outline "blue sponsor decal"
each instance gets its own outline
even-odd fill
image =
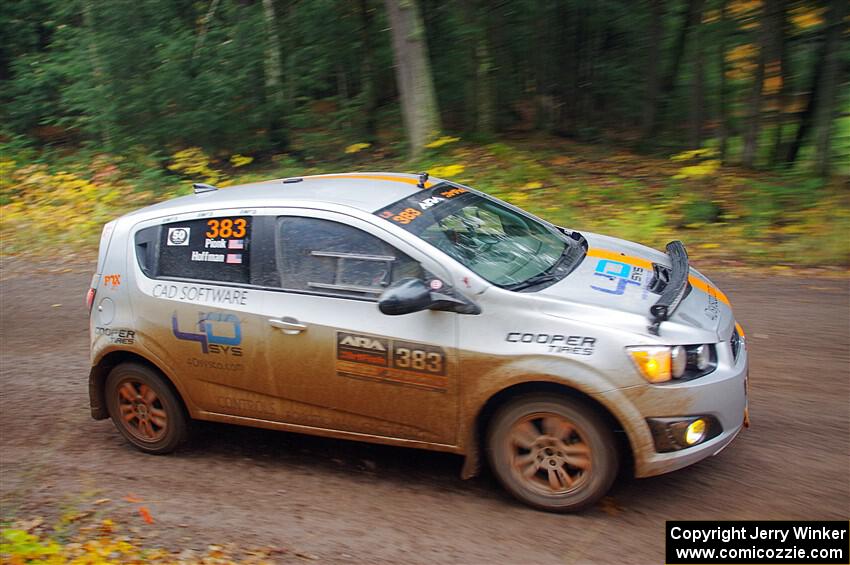
[[[601,277],[613,283],[613,288],[591,285],[592,289],[609,294],[620,295],[624,294],[629,285],[634,285],[641,289],[644,277],[645,269],[641,267],[635,267],[626,263],[606,259],[602,259],[596,264],[594,275]]]
[[[234,355],[241,356],[241,348],[235,346],[241,345],[241,323],[236,315],[217,312],[198,312],[197,332],[180,331],[176,310],[172,315],[172,328],[174,336],[181,340],[200,342],[203,353],[226,353],[230,352]],[[225,330],[224,326],[230,326],[229,331]]]

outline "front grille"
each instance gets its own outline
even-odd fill
[[[733,331],[732,335],[730,339],[730,344],[734,360],[737,360],[741,347],[741,338],[738,331],[737,326]]]

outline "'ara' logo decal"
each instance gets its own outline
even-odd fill
[[[382,344],[381,340],[365,336],[360,336],[349,334],[340,334],[345,336],[339,340],[339,345],[378,351],[386,351],[386,347]]]

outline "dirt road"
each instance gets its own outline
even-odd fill
[[[539,513],[514,503],[489,477],[460,481],[460,457],[226,426],[206,426],[188,450],[168,457],[145,456],[126,445],[109,421],[96,422],[89,417],[87,396],[88,346],[86,312],[82,302],[89,273],[33,274],[23,272],[2,282],[2,350],[0,354],[0,517],[56,517],[69,508],[91,508],[94,500],[109,498],[98,511],[136,525],[151,546],[198,548],[230,542],[249,547],[276,546],[288,549],[281,561],[301,560],[305,554],[328,562],[599,563],[663,563],[665,519],[847,519],[850,512],[850,310],[848,282],[778,277],[716,277],[729,296],[750,338],[752,427],[719,456],[682,471],[648,480],[620,479],[608,500],[584,514],[563,516]],[[156,523],[144,525],[134,504],[121,500],[130,493],[144,500]]]

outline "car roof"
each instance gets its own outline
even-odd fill
[[[222,207],[284,206],[290,202],[344,205],[371,213],[421,190],[418,186],[419,176],[411,174],[375,172],[316,175],[273,180],[224,188],[173,199],[150,206],[133,213],[168,212],[176,208],[190,210],[198,208]],[[442,181],[430,178],[425,187],[430,187]]]

